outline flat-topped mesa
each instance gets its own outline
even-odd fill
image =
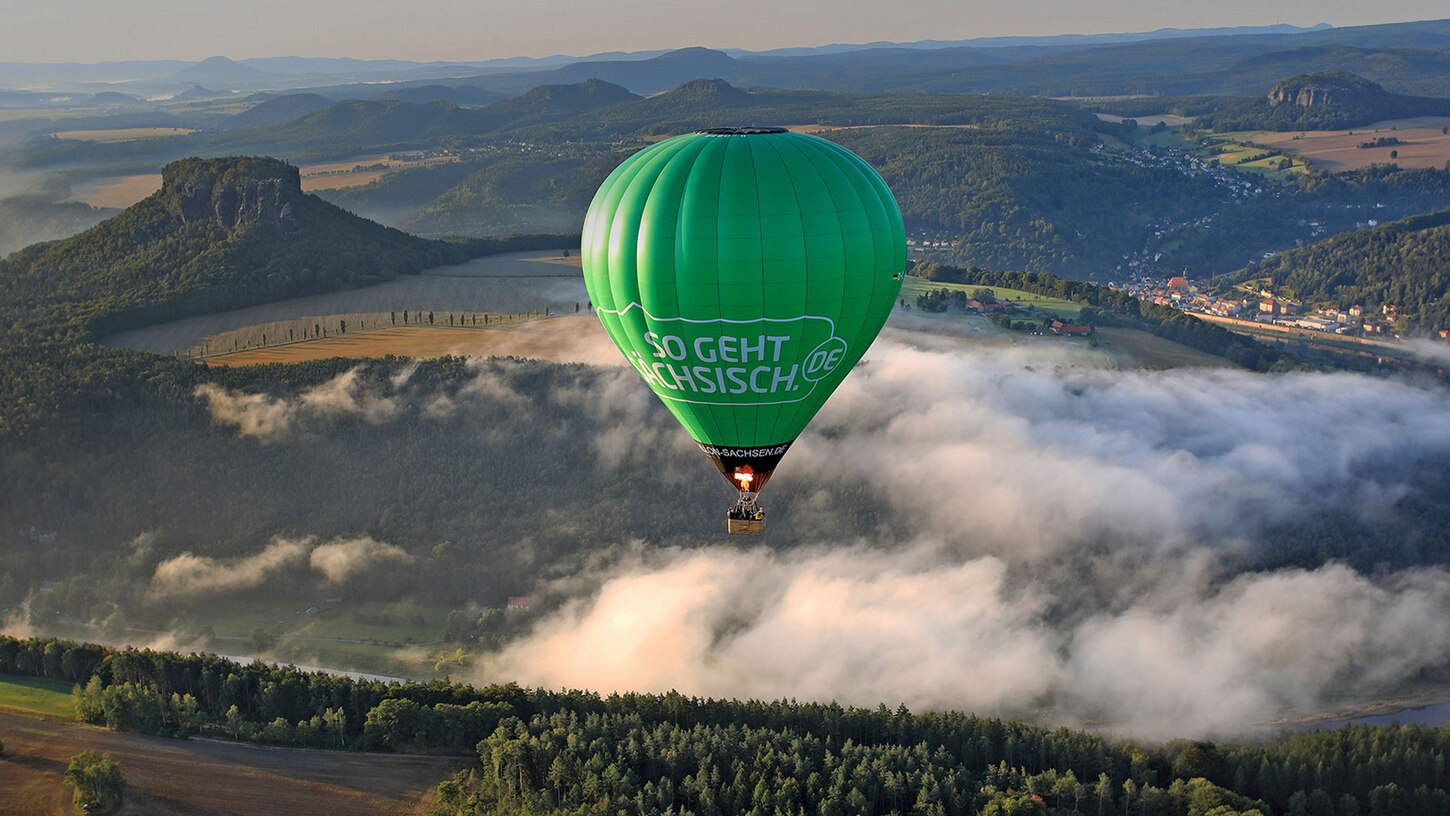
[[[1294,105],[1308,108],[1332,105],[1340,107],[1359,107],[1383,104],[1391,95],[1378,85],[1355,75],[1340,71],[1298,75],[1279,82],[1268,94],[1269,106]]]
[[[293,232],[302,228],[294,212],[293,202],[302,196],[299,169],[285,162],[268,157],[229,157],[213,159],[183,159],[167,165],[163,170],[162,194],[169,209],[187,224],[213,219],[226,227],[237,227],[253,224],[268,226],[280,232]]]

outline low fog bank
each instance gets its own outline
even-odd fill
[[[52,580],[54,591],[30,596],[47,616],[158,628],[220,604],[305,610],[330,596],[366,637],[382,603],[410,603],[434,615],[416,640],[468,646],[476,663],[448,662],[442,671],[484,682],[773,698],[961,709],[1159,737],[1238,734],[1287,711],[1305,712],[1444,676],[1450,653],[1450,403],[1443,388],[1347,374],[1260,375],[1230,370],[1115,371],[1086,345],[1048,340],[1001,344],[890,328],[793,449],[764,495],[771,526],[762,540],[727,540],[721,519],[730,490],[631,369],[497,360],[344,363],[221,372],[175,407],[147,408],[94,429],[97,441],[132,428],[130,442],[72,446],[8,474],[7,524],[32,536],[5,553],[17,579],[0,575],[0,596]],[[532,614],[489,610],[520,594],[533,597]],[[95,542],[125,530],[112,559]],[[107,565],[73,577],[64,570],[89,559]]]
[[[884,337],[833,398],[785,462],[765,500],[776,516],[790,515],[799,540],[743,549],[723,545],[692,549],[644,546],[609,566],[575,575],[546,589],[558,608],[479,672],[476,679],[610,690],[680,691],[700,695],[896,703],[1091,724],[1146,737],[1235,734],[1289,710],[1306,711],[1347,695],[1380,694],[1450,660],[1450,576],[1436,566],[1363,572],[1333,561],[1272,568],[1276,533],[1330,515],[1357,529],[1376,529],[1423,489],[1414,475],[1450,453],[1450,402],[1441,390],[1347,374],[1259,375],[1223,370],[1108,371],[1072,347],[963,348],[941,338],[897,331]],[[890,507],[880,526],[849,537],[812,536],[810,518],[828,519],[861,494]],[[655,418],[620,410],[612,433],[621,438],[658,434]],[[1438,563],[1446,557],[1442,532],[1417,544]],[[637,399],[636,390],[622,387],[596,405]]]

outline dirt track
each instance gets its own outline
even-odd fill
[[[372,816],[421,814],[432,802],[436,785],[469,763],[468,759],[378,755],[267,748],[198,741],[181,741],[43,722],[0,712],[0,736],[6,747],[0,758],[0,816],[43,816],[74,813],[69,791],[60,781],[72,755],[91,748],[110,754],[120,763],[128,784],[121,815],[277,816],[322,814]]]

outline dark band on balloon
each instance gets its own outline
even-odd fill
[[[787,133],[788,129],[779,127],[752,127],[721,127],[702,129],[694,132],[698,134],[711,135],[761,135]]]
[[[783,457],[795,440],[791,440],[780,444],[748,447],[725,447],[696,442],[701,451],[707,456],[721,474],[733,485],[740,487],[734,476],[742,468],[748,467],[754,478],[751,484],[751,489],[757,492],[764,486]]]

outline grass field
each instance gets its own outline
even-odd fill
[[[44,816],[74,813],[69,791],[60,780],[71,757],[87,749],[108,753],[119,762],[128,784],[119,816],[198,814],[252,816],[307,816],[325,814],[369,816],[410,816],[424,813],[434,802],[436,785],[475,760],[401,755],[382,755],[270,748],[204,741],[181,741],[87,728],[37,722],[0,712],[0,731],[7,745],[0,766],[0,816]]]
[[[1112,327],[1097,327],[1094,333],[1100,349],[1111,355],[1121,367],[1152,368],[1203,367],[1228,368],[1234,366],[1225,359],[1157,336],[1142,330]]]
[[[992,289],[997,297],[1032,306],[1062,318],[1076,318],[1081,311],[1082,305],[1072,301],[1001,287],[985,287]],[[906,276],[903,283],[902,296],[914,309],[917,296],[935,289],[946,289],[954,291],[964,291],[969,294],[982,287],[978,284],[959,284],[934,282],[912,276]]]
[[[71,695],[71,684],[34,678],[0,675],[0,709],[19,709],[69,720],[75,716]]]
[[[117,143],[149,138],[186,135],[197,132],[193,129],[174,127],[140,127],[136,128],[102,129],[61,131],[51,134],[56,138],[66,140],[90,141],[100,143]]]
[[[1138,141],[1140,146],[1172,147],[1182,149],[1204,160],[1218,160],[1221,165],[1233,169],[1246,171],[1272,178],[1279,178],[1306,171],[1302,158],[1296,158],[1292,150],[1269,144],[1235,144],[1230,142],[1249,142],[1262,131],[1211,134],[1223,142],[1206,147],[1199,145],[1197,137],[1191,140],[1183,138],[1180,128],[1171,127],[1156,134],[1140,134]],[[1281,170],[1278,166],[1286,156],[1294,160],[1292,168]],[[1266,151],[1282,150],[1285,155],[1265,156]]]

